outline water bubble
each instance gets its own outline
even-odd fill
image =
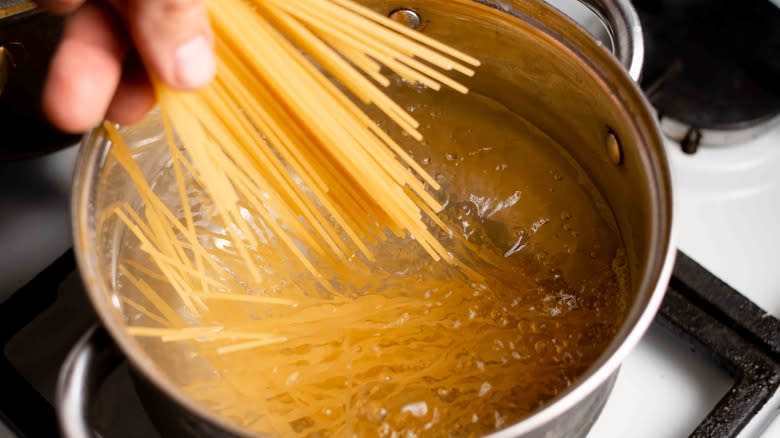
[[[543,332],[547,327],[546,323],[537,321],[533,321],[530,326],[531,332],[535,334],[539,334]]]
[[[483,397],[489,393],[492,388],[492,387],[491,383],[485,382],[481,385],[480,390],[478,396]]]
[[[459,157],[457,153],[453,153],[449,152],[445,154],[445,158],[449,161],[454,161],[458,159]]]
[[[436,390],[436,394],[437,398],[443,402],[448,403],[452,403],[457,399],[458,395],[458,391],[453,388],[449,388],[441,387]]]
[[[377,423],[383,422],[387,416],[388,412],[386,408],[382,406],[376,401],[373,401],[368,403],[364,410],[365,416],[368,420]]]
[[[506,417],[502,416],[498,411],[494,411],[494,421],[495,419],[494,425],[496,430],[503,428],[506,422]]]
[[[531,231],[534,233],[538,232],[541,228],[543,226],[550,222],[550,219],[548,218],[543,217],[536,221],[531,225]]]
[[[428,405],[424,400],[419,402],[415,402],[407,404],[401,408],[401,413],[408,413],[417,418],[425,417],[428,413]]]
[[[537,341],[534,345],[534,349],[537,353],[542,354],[546,353],[547,347],[547,346],[546,342],[542,341]]]
[[[525,320],[520,320],[517,324],[516,326],[518,330],[522,333],[528,333],[531,329],[531,324],[529,321]]]
[[[295,371],[287,377],[287,381],[285,382],[287,386],[291,386],[295,384],[298,380],[298,379],[301,375],[302,374],[297,371]]]

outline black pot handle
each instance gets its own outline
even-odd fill
[[[96,394],[101,384],[123,361],[123,355],[106,330],[100,325],[95,325],[82,337],[70,353],[61,370],[57,387],[57,414],[61,431],[65,438],[91,438],[95,436],[90,427],[88,415],[91,401]]]

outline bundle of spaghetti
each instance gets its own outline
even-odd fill
[[[388,73],[435,91],[445,86],[466,94],[469,90],[444,72],[472,76],[479,61],[349,0],[210,0],[206,2],[214,31],[218,68],[214,82],[199,92],[176,92],[155,82],[159,106],[164,119],[166,134],[179,171],[187,168],[214,203],[215,209],[238,243],[237,249],[252,274],[258,278],[247,248],[258,246],[262,239],[253,225],[259,222],[276,236],[273,243],[285,246],[315,277],[322,277],[311,258],[343,261],[359,252],[369,263],[374,256],[368,246],[392,236],[412,236],[433,259],[457,263],[428,225],[444,226],[435,214],[443,207],[435,196],[441,187],[366,111],[370,106],[377,107],[386,118],[416,140],[422,139],[418,123],[408,112],[385,95],[381,88],[389,85]]]

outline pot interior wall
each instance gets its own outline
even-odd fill
[[[467,53],[476,54],[482,63],[474,77],[463,82],[472,92],[491,98],[533,124],[567,151],[595,183],[615,218],[627,249],[633,292],[638,291],[645,273],[646,261],[655,256],[650,251],[655,216],[659,210],[655,184],[647,166],[648,135],[626,109],[625,97],[619,89],[626,82],[599,72],[582,51],[581,45],[593,48],[585,33],[575,29],[573,23],[548,7],[534,2],[502,1],[385,0],[372,1],[359,1],[384,15],[407,7],[419,13],[422,19],[421,31]],[[611,160],[607,145],[610,135],[615,135],[623,149],[622,163],[618,166]],[[510,13],[497,13],[497,8]],[[474,18],[490,16],[489,20]]]

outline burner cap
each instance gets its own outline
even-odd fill
[[[780,122],[780,8],[767,0],[746,0],[736,3],[730,0],[634,0],[644,29],[646,42],[646,62],[642,86],[659,115],[662,128],[668,136],[682,142],[687,152],[694,152],[700,144],[720,144],[742,141],[755,137]]]

